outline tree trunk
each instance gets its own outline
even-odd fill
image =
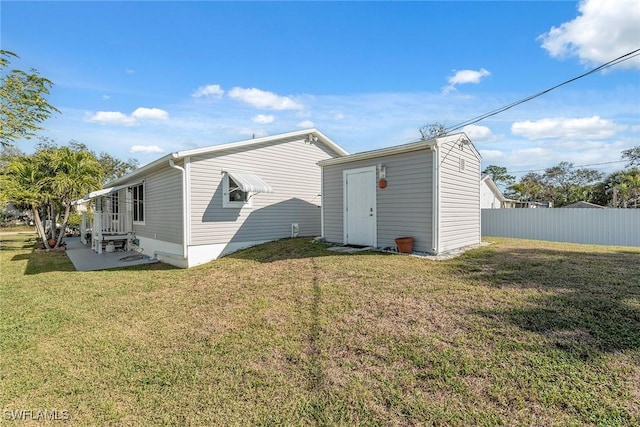
[[[50,249],[45,231],[40,217],[39,211],[37,207],[32,207],[36,229],[41,240],[42,240],[43,244],[46,249]]]
[[[65,234],[67,224],[69,217],[71,205],[70,203],[66,204],[65,205],[65,210],[63,220],[63,222],[61,226],[61,230],[56,243],[56,248],[61,246],[61,245],[63,238],[66,234],[66,232]]]

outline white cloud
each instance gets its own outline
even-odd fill
[[[262,90],[255,88],[246,88],[234,87],[229,92],[229,97],[236,100],[244,102],[256,108],[279,110],[299,110],[304,108],[303,105],[286,96],[281,96],[271,92]]]
[[[106,94],[101,97],[106,100],[111,99],[111,96],[110,95],[106,95]]]
[[[500,161],[504,161],[506,157],[505,153],[499,150],[479,150],[482,157],[483,164],[488,165]]]
[[[485,77],[486,77],[492,74],[489,71],[483,68],[477,71],[473,70],[465,70],[455,71],[453,75],[448,78],[449,85],[443,88],[443,93],[448,93],[456,90],[456,85],[473,83],[474,84],[478,84]]]
[[[133,153],[160,153],[164,152],[164,149],[156,145],[135,145],[131,147],[130,151]]]
[[[138,124],[138,120],[166,120],[169,116],[168,112],[157,108],[149,108],[139,107],[131,115],[127,115],[121,112],[101,111],[91,114],[90,113],[85,115],[85,121],[94,122],[105,124],[132,126]]]
[[[87,116],[86,120],[91,122],[95,122],[103,124],[110,124],[123,125],[130,126],[136,124],[136,120],[120,112],[100,111],[92,115]]]
[[[127,68],[126,70],[125,68],[125,73],[128,74],[134,74],[135,72],[135,70],[133,69]]]
[[[640,40],[640,7],[637,0],[582,0],[578,7],[580,15],[573,20],[563,23],[558,27],[553,27],[546,33],[542,34],[538,38],[542,43],[542,47],[547,50],[552,57],[561,58],[576,56],[585,64],[602,64],[625,54],[638,48],[638,40]],[[620,64],[621,67],[640,69],[640,56]]]
[[[467,125],[461,130],[474,142],[495,140],[495,136],[494,136],[489,128],[485,126],[471,125]]]
[[[203,97],[214,98],[220,99],[223,95],[225,91],[217,84],[208,85],[199,87],[195,92],[191,94],[192,97],[197,98]]]
[[[132,117],[136,119],[160,120],[164,120],[168,119],[169,115],[166,111],[161,109],[155,108],[149,108],[139,107],[132,113]]]
[[[546,118],[535,121],[530,121],[514,122],[511,127],[512,134],[523,136],[529,139],[550,139],[554,138],[569,139],[597,139],[610,138],[615,135],[617,131],[625,130],[627,126],[616,125],[613,121],[603,119],[598,116],[584,118]]]
[[[336,112],[334,113],[333,114],[333,119],[336,120],[343,120],[345,117],[344,113]]]
[[[309,120],[305,120],[297,124],[298,127],[304,129],[316,127],[313,121]]]
[[[251,119],[256,123],[265,124],[271,123],[275,121],[275,117],[272,115],[259,114],[255,116]]]

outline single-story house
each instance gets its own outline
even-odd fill
[[[483,175],[481,178],[480,191],[481,209],[513,208],[522,208],[529,207],[529,203],[511,199],[505,197],[501,191],[489,175]]]
[[[322,168],[322,236],[327,241],[341,244],[388,248],[396,247],[395,238],[413,237],[413,251],[437,254],[480,243],[480,172],[481,156],[464,132],[438,138],[323,160],[318,163]]]
[[[480,190],[480,203],[481,209],[495,209],[508,207],[504,204],[507,202],[507,198],[503,194],[489,175],[484,175],[481,177]]]
[[[108,250],[111,242],[142,249],[145,254],[174,265],[186,268],[205,263],[242,248],[290,236],[318,236],[321,230],[321,173],[318,161],[344,156],[348,153],[316,128],[220,145],[175,152],[162,157],[109,184],[107,188],[88,194],[82,201],[94,200],[93,220],[89,226],[93,249],[97,252]]]

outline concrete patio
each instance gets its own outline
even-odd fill
[[[115,252],[98,254],[91,249],[90,246],[82,244],[79,237],[65,238],[67,256],[72,262],[77,271],[91,271],[127,267],[137,265],[156,263],[158,260],[152,258],[147,255],[143,255],[133,251],[119,251]]]

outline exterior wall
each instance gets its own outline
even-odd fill
[[[500,200],[487,184],[485,180],[481,180],[480,187],[480,205],[481,209],[493,209],[502,208]]]
[[[237,148],[210,154],[197,155],[190,158],[188,183],[190,190],[190,231],[189,252],[197,253],[200,261],[208,256],[201,251],[209,252],[212,259],[229,251],[219,246],[240,247],[239,243],[245,242],[268,241],[291,236],[291,223],[299,224],[299,236],[314,236],[320,234],[320,168],[317,161],[335,157],[335,153],[320,143],[308,144],[301,138]],[[223,208],[223,170],[256,174],[272,187],[273,194],[257,193],[252,198],[252,207]],[[201,245],[206,248],[191,249]],[[206,247],[212,248],[210,252]]]
[[[482,210],[482,236],[507,237],[590,244],[629,246],[640,246],[640,209],[570,209],[559,208],[555,209],[520,209]]]
[[[343,171],[382,164],[386,169],[387,188],[383,189],[376,188],[377,214],[377,246],[383,248],[396,246],[394,238],[408,236],[414,237],[414,250],[430,252],[432,244],[432,151],[427,149],[369,159],[323,166],[323,205],[324,237],[328,242],[343,243],[343,224],[344,218],[343,195]]]
[[[182,179],[181,172],[170,167],[167,161],[167,166],[150,172],[144,176],[135,178],[135,183],[144,180],[144,224],[133,223],[133,228],[136,236],[171,243],[182,244]],[[154,255],[150,248],[145,248],[145,254]]]
[[[462,148],[454,141],[441,144],[439,148],[439,188],[440,192],[439,201],[439,245],[438,252],[443,252],[467,246],[479,244],[481,239],[480,228],[480,157],[471,145],[463,145]],[[464,169],[461,168],[461,159],[464,160]]]

